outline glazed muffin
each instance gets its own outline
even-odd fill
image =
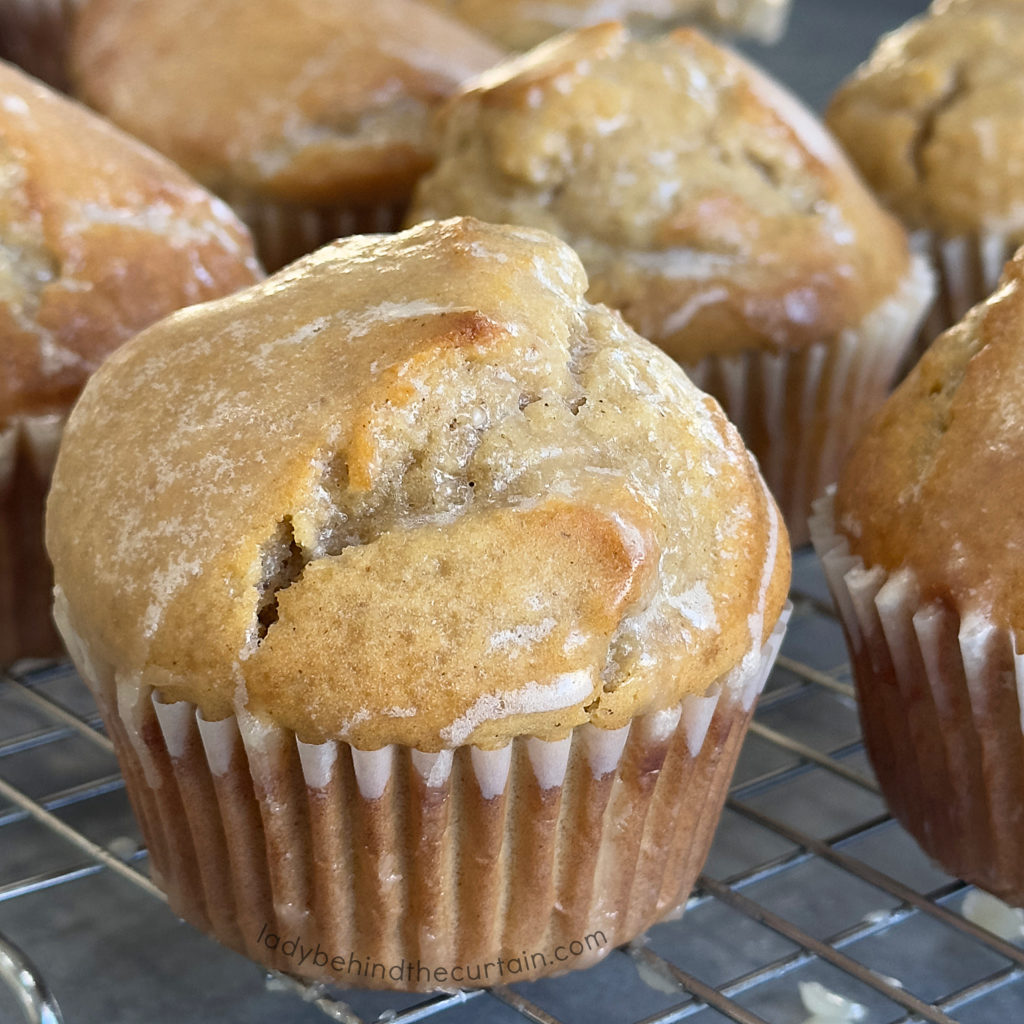
[[[49,503],[48,542],[57,570],[57,615],[78,668],[94,690],[118,751],[159,879],[177,912],[232,947],[280,970],[352,984],[415,989],[481,984],[480,964],[529,956],[509,973],[532,977],[589,964],[684,902],[705,855],[753,702],[778,648],[790,564],[785,530],[753,462],[716,404],[612,312],[584,301],[586,278],[572,250],[545,233],[456,219],[389,236],[361,236],[323,249],[237,297],[185,311],[140,334],[92,379],[68,426]],[[265,938],[290,935],[331,955],[300,963]],[[421,974],[379,976],[371,964],[429,964]],[[80,526],[101,495],[106,515]]]
[[[823,502],[813,530],[847,634],[859,693],[867,748],[890,809],[929,854],[948,870],[1015,904],[1024,906],[1024,817],[1024,735],[1022,729],[1024,596],[1020,552],[1024,545],[1024,475],[1019,454],[1024,443],[1024,251],[1007,265],[999,291],[936,341],[881,411],[845,466],[833,499]]]
[[[1024,6],[1014,0],[964,0],[933,4],[928,13],[882,39],[874,54],[839,88],[827,112],[828,123],[877,194],[915,232],[920,248],[930,252],[940,273],[939,301],[922,337],[924,345],[994,290],[1004,262],[1024,240],[1024,182],[1017,170],[1024,156],[1024,141],[1018,128],[1024,115]]]
[[[686,29],[654,41],[633,41],[622,27],[611,23],[568,35],[471,82],[441,112],[438,165],[419,184],[408,221],[459,214],[540,227],[565,238],[580,254],[591,280],[590,298],[618,308],[633,327],[682,363],[697,384],[715,394],[752,449],[783,509],[794,543],[804,542],[810,503],[835,479],[840,459],[869,414],[881,403],[931,294],[931,276],[922,259],[911,255],[904,231],[871,197],[820,125],[797,101],[742,59]]]
[[[5,0],[0,6],[0,60],[12,62],[39,79],[56,88],[65,90],[69,87],[67,65],[69,41],[74,18],[83,0]]]
[[[396,230],[415,179],[429,167],[428,118],[434,107],[467,77],[496,63],[502,52],[461,24],[414,0],[383,0],[372,4],[351,0],[265,0],[256,12],[249,0],[92,0],[78,19],[71,52],[77,94],[107,117],[176,161],[199,181],[230,202],[253,231],[263,263],[272,270],[334,238],[360,230]]]
[[[10,66],[0,63],[0,230],[0,354],[4,368],[0,378],[0,666],[22,656],[55,655],[61,648],[50,618],[52,580],[42,541],[43,503],[63,422],[87,377],[110,351],[141,329],[180,307],[233,292],[262,278],[248,233],[225,205],[202,190],[175,167],[83,109],[63,99]]]
[[[581,28],[612,18],[624,19],[637,31],[651,32],[682,23],[697,23],[709,29],[752,37],[763,43],[776,42],[783,33],[790,6],[789,0],[655,0],[561,0],[557,3],[539,4],[531,0],[427,0],[434,6],[451,13],[511,49],[525,50],[562,31]]]

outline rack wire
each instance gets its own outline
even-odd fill
[[[711,856],[681,921],[663,923],[587,972],[479,991],[429,996],[330,990],[275,976],[263,987],[259,970],[183,925],[177,925],[146,872],[146,862],[109,744],[87,691],[67,664],[12,669],[0,683],[0,978],[17,985],[19,1010],[29,1021],[61,1021],[48,981],[73,1022],[203,1019],[203,1007],[217,1020],[323,1020],[323,1015],[345,1024],[530,1020],[538,1024],[657,1024],[731,1022],[738,1024],[801,1024],[808,1016],[800,1004],[797,981],[816,981],[866,1007],[868,1023],[996,1024],[1024,1020],[1024,948],[973,923],[959,911],[969,886],[936,870],[884,808],[862,746],[845,651],[813,557],[806,551],[795,560],[794,616],[781,657],[753,721]],[[89,946],[61,932],[68,906],[121,938],[116,1008],[97,1012],[105,977],[103,953],[89,954]],[[191,989],[180,982],[189,960],[213,961],[229,982],[223,991],[204,975],[191,1016],[179,1013]],[[165,1016],[130,1001],[142,991],[122,982],[141,971],[158,1002],[177,1009]],[[120,886],[118,901],[80,891],[85,882],[114,875]],[[148,920],[162,921],[164,939],[153,939]]]

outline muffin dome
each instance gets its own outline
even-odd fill
[[[4,370],[0,378],[0,430],[15,416],[66,411],[104,356],[138,331],[178,308],[231,292],[261,278],[248,233],[222,202],[209,195],[171,163],[8,65],[0,63],[0,230],[0,341]]]
[[[229,202],[252,229],[264,264],[273,270],[343,234],[397,229],[414,182],[432,163],[427,129],[432,111],[462,80],[495,64],[503,52],[462,24],[415,0],[268,0],[255,7],[246,0],[93,0],[77,19],[72,46],[72,73],[78,95],[116,123],[166,154]]]
[[[695,389],[671,360],[630,331],[616,314],[585,301],[586,277],[571,249],[540,232],[452,219],[393,236],[360,237],[328,247],[234,299],[184,311],[138,336],[94,377],[69,424],[49,504],[49,547],[57,569],[58,607],[88,657],[217,719],[241,707],[291,729],[306,743],[339,738],[365,748],[400,742],[423,749],[495,744],[524,733],[556,740],[586,721],[610,730],[706,689],[735,666],[757,657],[782,608],[788,581],[787,537],[755,466],[715,402]],[[106,512],[79,528],[100,500]]]
[[[710,28],[754,37],[763,42],[774,42],[782,34],[789,8],[789,0],[684,0],[563,0],[557,3],[539,4],[530,0],[427,0],[432,4],[454,14],[493,38],[514,49],[526,49],[561,31],[582,27],[610,18],[626,19],[637,30],[650,30],[685,21],[698,23]]]
[[[430,163],[426,137],[428,112],[465,78],[492,65],[501,52],[461,25],[411,0],[385,0],[371,5],[350,0],[266,0],[257,13],[247,0],[175,0],[158,4],[135,0],[93,0],[79,17],[73,41],[73,71],[79,93],[90,105],[173,159],[216,192],[240,190],[294,202],[327,202],[341,195],[373,199],[402,197]]]
[[[963,615],[980,614],[1002,629],[1024,630],[1024,573],[1018,553],[1024,542],[1024,468],[1019,458],[1024,444],[1024,347],[1024,253],[1019,253],[1005,268],[1000,288],[989,300],[973,309],[963,321],[938,338],[881,411],[844,468],[836,493],[836,522],[849,541],[851,552],[870,566],[879,566],[890,572],[908,569],[918,584],[923,605],[937,601]]]
[[[958,0],[933,4],[928,12],[882,39],[871,58],[842,85],[830,104],[826,119],[878,195],[914,232],[915,247],[928,251],[938,272],[938,296],[916,347],[915,355],[995,289],[1003,266],[1024,239],[1024,192],[1017,169],[1024,157],[1024,148],[1018,128],[1024,108],[1024,9],[1012,0]]]
[[[877,194],[912,227],[930,229],[948,237],[987,230],[1006,235],[1018,243],[1024,239],[1024,184],[1018,169],[1024,159],[1024,139],[1019,129],[1024,112],[1024,7],[1012,0],[946,0],[883,39],[871,57],[834,95],[826,120]]]
[[[473,81],[442,110],[438,166],[420,182],[408,221],[457,214],[544,228],[568,241],[580,255],[591,281],[590,297],[618,308],[633,327],[682,362],[695,362],[712,350],[721,355],[754,347],[778,350],[832,337],[859,323],[885,300],[911,270],[907,240],[900,226],[877,206],[824,130],[798,102],[745,61],[687,29],[653,41],[632,40],[623,27],[610,22],[556,40]]]

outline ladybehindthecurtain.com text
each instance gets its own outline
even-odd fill
[[[282,937],[269,930],[265,923],[257,938],[258,943],[301,966],[329,969],[335,976],[346,974],[358,985],[358,978],[389,980],[397,985],[403,981],[420,985],[431,983],[438,985],[487,984],[542,968],[555,963],[567,963],[587,951],[601,948],[608,943],[603,931],[596,931],[572,942],[554,947],[552,951],[528,953],[481,963],[445,967],[407,961],[403,958],[397,963],[387,965],[355,953],[341,954],[322,949],[319,943],[314,946],[306,946],[300,937]]]

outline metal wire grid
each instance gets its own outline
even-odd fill
[[[395,1022],[510,1019],[547,1024],[606,1018],[642,1024],[725,1021],[741,1024],[797,1024],[805,1018],[798,1005],[796,979],[815,978],[869,1006],[869,1021],[1000,1024],[1024,1019],[1024,949],[966,920],[955,908],[968,887],[937,872],[885,812],[856,728],[855,705],[836,625],[809,552],[796,559],[795,616],[779,664],[759,705],[711,858],[681,922],[656,926],[646,938],[612,955],[598,968],[557,979],[433,997],[331,992],[276,978],[277,989],[292,987],[334,1020],[355,1024],[377,1019]],[[44,762],[62,739],[82,738],[110,763],[111,745],[68,665],[12,672],[3,677],[0,694],[41,716],[43,724],[0,738],[0,806],[0,906],[48,888],[59,901],[63,885],[104,871],[115,872],[159,901],[164,897],[144,873],[145,850],[120,857],[65,820],[72,808],[87,811],[98,799],[124,790],[116,771],[33,797],[9,778]],[[16,851],[4,832],[30,818],[81,855],[79,861],[3,881],[5,865]],[[44,982],[14,948],[0,941],[0,977],[21,979],[20,1005],[30,1020],[59,1021]],[[75,711],[52,695],[53,690],[73,695]],[[598,976],[608,964],[614,977]]]

